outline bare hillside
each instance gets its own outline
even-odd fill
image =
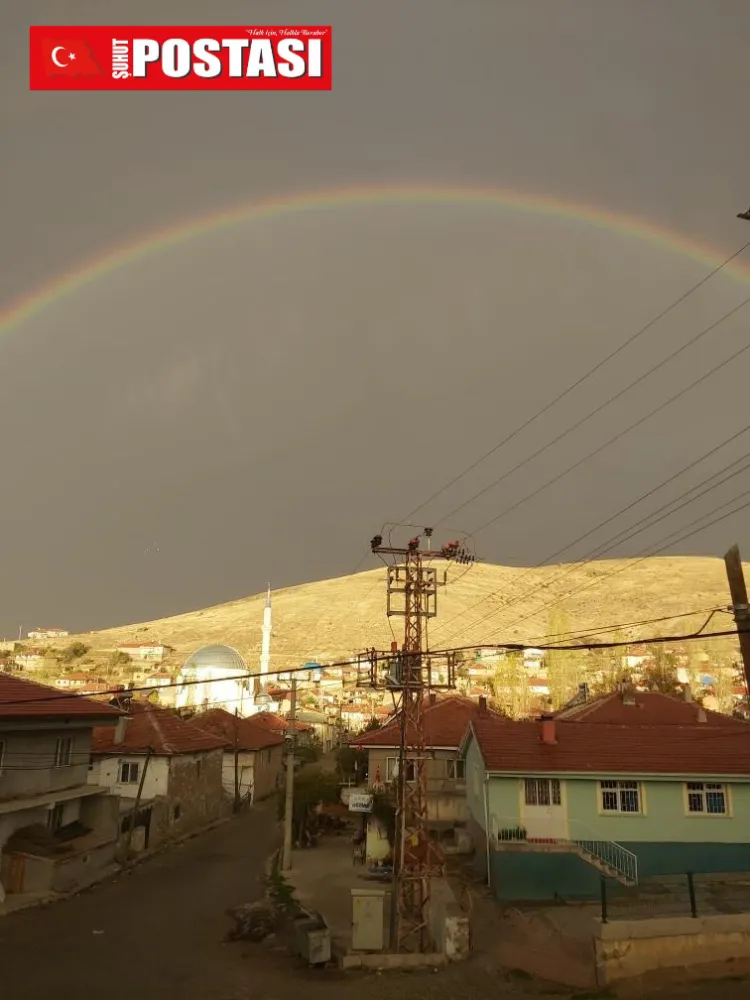
[[[696,611],[696,616],[625,630],[630,639],[652,634],[684,634],[698,628],[706,617],[706,609],[730,604],[723,561],[717,558],[667,557],[639,561],[613,560],[590,564],[527,569],[480,564],[470,568],[455,566],[449,570],[447,586],[438,595],[438,618],[429,623],[431,647],[541,640],[548,628],[550,602],[565,598],[557,606],[569,615],[571,629],[586,629]],[[400,640],[402,620],[386,617],[385,572],[382,568],[354,575],[287,588],[273,593],[272,670],[315,660],[328,662],[350,656],[369,647],[387,648],[393,637],[390,626]],[[173,661],[180,664],[196,647],[217,642],[237,647],[252,667],[259,659],[264,594],[258,595],[165,619],[75,636],[91,646],[94,656],[125,642],[161,641],[177,649]],[[711,623],[711,631],[732,628],[731,616],[721,613]]]

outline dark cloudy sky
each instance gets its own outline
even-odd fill
[[[269,578],[276,587],[352,571],[383,521],[401,517],[481,455],[707,272],[711,265],[615,231],[488,206],[364,205],[233,226],[141,260],[56,301],[0,338],[3,416],[0,439],[4,476],[0,635],[45,624],[90,628],[162,616],[256,592]],[[750,4],[745,0],[357,0],[241,3],[150,0],[87,2],[5,4],[0,31],[0,109],[2,184],[0,302],[6,304],[118,244],[234,203],[354,185],[388,184],[515,188],[647,218],[729,254],[750,238],[750,225],[734,218],[749,202]],[[27,92],[27,28],[30,23],[214,23],[333,23],[335,89],[329,94],[57,94]],[[489,561],[536,564],[745,424],[750,353],[477,537],[477,549]],[[750,284],[725,275],[714,280],[573,395],[420,513],[427,522],[442,517],[750,294]],[[742,346],[750,327],[750,306],[558,445],[457,514],[450,524],[471,532]],[[750,487],[746,473],[617,551],[630,554]],[[675,547],[675,552],[720,554],[736,539],[750,552],[750,510]],[[750,434],[652,500],[655,507],[746,452]],[[607,529],[612,534],[652,508],[644,507]]]

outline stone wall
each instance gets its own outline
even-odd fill
[[[223,750],[218,749],[201,753],[177,755],[170,758],[168,792],[170,836],[180,836],[191,830],[200,828],[220,818],[224,811],[224,802],[222,779]]]
[[[680,969],[690,977],[691,970],[704,972],[715,966],[726,974],[729,962],[750,963],[750,913],[692,918],[688,917],[666,918],[635,921],[614,921],[600,926],[594,938],[598,984],[603,987],[622,980],[635,978],[669,969]]]

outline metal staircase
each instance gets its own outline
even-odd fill
[[[597,840],[575,840],[567,841],[575,850],[578,856],[607,876],[615,879],[624,885],[632,887],[638,884],[638,864],[636,855],[616,842]]]

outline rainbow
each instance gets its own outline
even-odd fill
[[[129,264],[160,253],[208,233],[246,223],[301,213],[340,210],[351,206],[437,204],[480,207],[490,210],[505,210],[567,220],[650,243],[712,267],[718,266],[726,256],[716,248],[642,218],[606,210],[596,206],[505,188],[467,188],[452,186],[429,186],[380,185],[317,191],[305,194],[242,203],[222,210],[196,216],[184,222],[154,231],[129,243],[117,246],[19,297],[0,312],[0,332],[9,332],[56,303]],[[739,280],[750,282],[750,264],[738,259],[727,266],[726,273]]]

